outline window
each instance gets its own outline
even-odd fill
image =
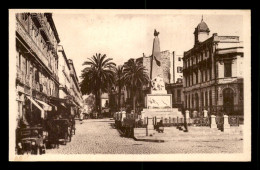
[[[190,108],[190,95],[188,95],[188,100],[187,105],[188,103],[188,108]]]
[[[209,73],[209,80],[213,79],[212,78],[212,68],[210,66]]]
[[[177,83],[182,83],[182,79],[181,78],[177,78]]]
[[[27,76],[28,72],[28,62],[26,58],[25,60],[25,73]]]
[[[26,21],[28,17],[27,13],[23,13],[22,15],[22,19],[25,21]]]
[[[203,74],[203,70],[201,70],[201,82],[205,81],[202,79],[204,79]]]
[[[177,91],[177,102],[181,102],[181,90],[179,88]]]
[[[212,106],[212,91],[210,89],[209,94],[209,105]]]
[[[231,68],[231,62],[228,62],[224,63],[224,77],[231,77],[232,75],[232,68],[231,70],[232,66]]]
[[[177,73],[182,73],[182,67],[177,67]]]
[[[194,108],[194,94],[192,94],[192,108]]]
[[[196,84],[198,84],[198,72],[196,72]]]
[[[201,106],[204,107],[204,95],[202,91],[201,94]]]
[[[207,108],[208,104],[208,92],[206,90],[205,95],[205,105]]]
[[[21,68],[21,53],[19,53],[18,58],[18,66],[20,70]]]
[[[205,81],[209,80],[208,79],[208,71],[209,70],[205,69]]]

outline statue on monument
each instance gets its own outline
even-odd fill
[[[153,83],[151,83],[152,85],[152,90],[156,91],[160,91],[165,90],[165,84],[162,77],[160,76],[162,75],[158,75],[158,76],[154,78],[151,82]]]
[[[154,31],[154,36],[158,36],[159,34],[160,33],[156,31],[156,28]]]

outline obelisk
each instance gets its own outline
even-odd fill
[[[158,33],[155,29],[154,32],[154,36],[153,47],[151,61],[151,73],[150,77],[152,81],[155,77],[160,76],[162,79],[163,77],[163,72],[161,64],[162,64],[161,61],[160,46],[159,37],[158,39],[159,31]]]

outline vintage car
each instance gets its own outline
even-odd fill
[[[42,127],[31,127],[27,128],[18,128],[16,132],[16,150],[18,155],[25,154],[23,153],[32,154],[44,154],[45,152],[46,146],[45,146],[47,135],[47,134],[43,129]]]
[[[65,144],[70,141],[71,141],[72,134],[71,131],[71,121],[70,123],[69,119],[54,119],[54,122],[57,127],[58,132],[57,135],[58,140],[64,143]]]

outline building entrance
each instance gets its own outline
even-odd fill
[[[223,109],[225,113],[229,115],[233,113],[234,109],[234,93],[232,89],[231,88],[227,88],[223,90]]]

